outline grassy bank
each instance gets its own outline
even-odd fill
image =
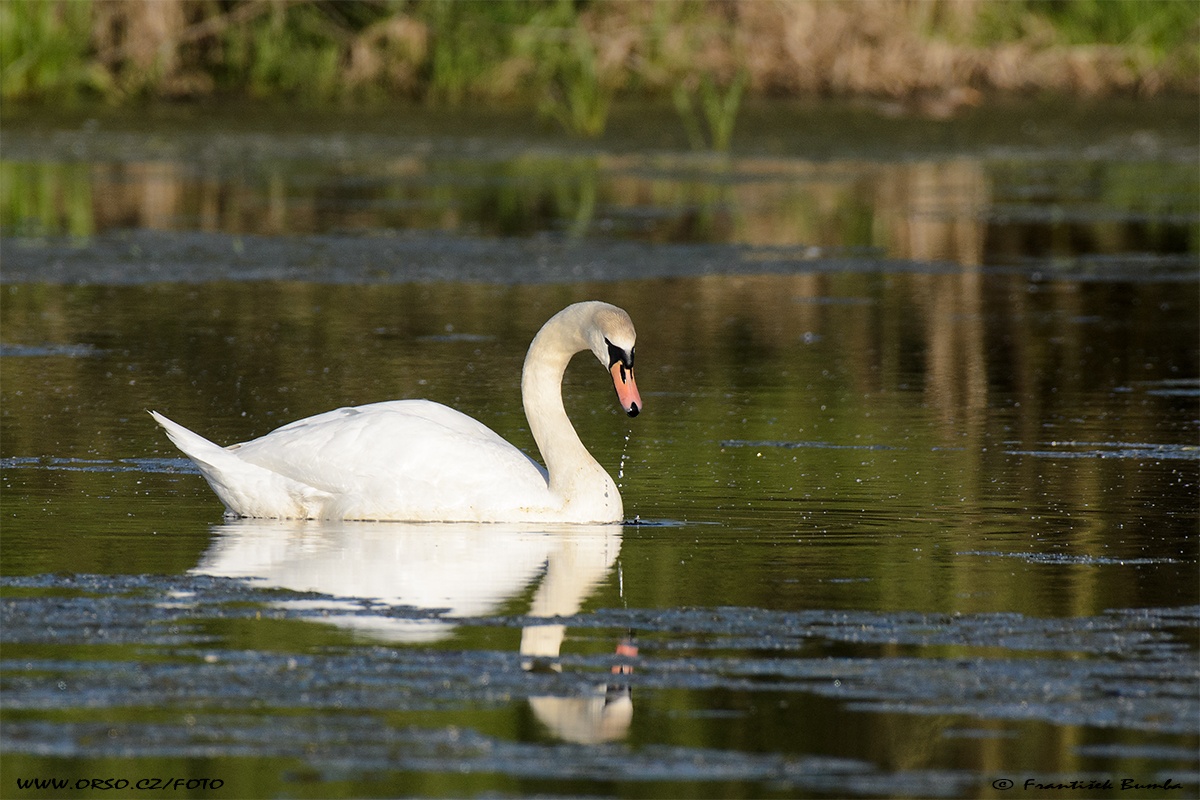
[[[397,98],[440,104],[525,101],[577,133],[594,134],[604,129],[608,106],[618,96],[660,96],[675,103],[696,137],[718,145],[727,139],[742,94],[797,96],[864,95],[903,101],[923,113],[940,115],[991,92],[1152,93],[1197,90],[1200,4],[1197,0],[856,0],[628,0],[624,2],[552,0],[293,0],[4,0],[0,6],[3,99],[54,103],[91,98],[117,103],[163,98],[194,98],[225,94],[317,102],[372,102]]]

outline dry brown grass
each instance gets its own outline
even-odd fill
[[[1073,93],[1198,91],[1196,46],[1200,21],[1182,35],[1191,45],[1166,52],[1130,45],[1072,44],[1045,19],[1031,12],[1020,20],[1020,35],[988,38],[979,32],[999,6],[992,0],[603,0],[574,9],[530,3],[523,20],[500,19],[486,3],[454,3],[457,23],[420,0],[395,10],[377,3],[340,4],[319,0],[92,0],[90,40],[83,56],[108,74],[118,94],[200,95],[219,90],[295,94],[308,85],[320,86],[323,97],[364,92],[436,99],[472,96],[493,99],[536,96],[546,56],[558,43],[587,41],[596,79],[617,91],[655,94],[707,75],[726,85],[741,74],[754,94],[788,96],[864,95],[913,99],[924,113],[938,114],[978,98],[974,93],[1046,90]],[[313,63],[285,50],[302,44],[331,74],[314,74]],[[229,68],[230,53],[240,46],[251,63]],[[269,53],[277,61],[266,70],[254,66]],[[43,0],[45,9],[77,0]],[[456,88],[441,93],[438,81],[452,82]],[[479,21],[463,27],[461,19],[474,15]],[[255,35],[267,43],[246,45]]]

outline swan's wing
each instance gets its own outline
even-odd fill
[[[166,431],[172,442],[194,462],[228,510],[239,515],[270,517],[280,516],[303,517],[312,515],[329,503],[331,496],[309,484],[293,480],[282,474],[263,468],[238,457],[236,453],[221,447],[158,413],[151,410],[151,415]]]
[[[399,519],[486,519],[500,509],[531,507],[547,503],[547,483],[544,469],[480,422],[445,406],[427,401],[394,401],[332,411],[286,425],[263,437],[229,448],[240,459],[333,495],[335,499],[325,515],[352,518]]]

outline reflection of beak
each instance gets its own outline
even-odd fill
[[[635,382],[632,368],[628,368],[620,361],[616,361],[610,368],[619,402],[624,410],[630,417],[637,416],[642,407],[642,402]]]
[[[616,648],[616,655],[628,658],[636,658],[638,655],[638,647],[632,638],[624,638],[618,644]],[[634,670],[633,666],[629,664],[619,664],[613,666],[610,671],[614,674],[631,674]]]

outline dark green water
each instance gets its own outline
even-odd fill
[[[135,121],[17,118],[0,160],[3,265],[0,277],[2,528],[2,796],[113,796],[76,782],[112,778],[122,796],[252,797],[549,795],[639,797],[1084,796],[1023,785],[1096,781],[1087,796],[1195,797],[1198,786],[1200,383],[1196,144],[1188,107],[1007,110],[946,123],[880,119],[858,109],[754,111],[729,158],[682,151],[665,118],[627,121],[600,144],[565,141],[509,118],[440,121],[310,120],[303,126],[220,114]],[[594,297],[622,305],[638,327],[638,381],[647,408],[633,421],[618,412],[603,373],[581,358],[567,374],[566,404],[584,441],[620,483],[630,524],[577,529],[223,521],[218,500],[144,413],[155,408],[224,444],[244,440],[311,413],[389,398],[430,397],[472,414],[526,450],[533,447],[519,404],[519,368],[531,335],[562,305]],[[18,788],[32,778],[68,780],[62,790]],[[1121,789],[1122,780],[1181,788]]]

